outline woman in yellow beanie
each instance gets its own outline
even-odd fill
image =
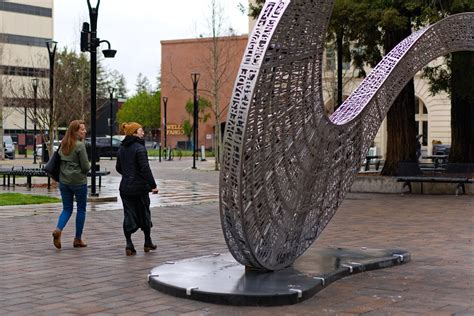
[[[151,218],[149,192],[158,193],[158,189],[150,168],[146,149],[143,141],[144,133],[142,126],[139,123],[133,122],[122,124],[121,129],[122,133],[126,135],[117,154],[116,170],[122,175],[119,191],[124,209],[124,215],[123,228],[126,241],[126,255],[131,256],[137,254],[131,238],[133,233],[140,229],[144,232],[145,241],[144,244],[144,251],[148,252],[158,247],[153,243],[150,236],[152,224]]]

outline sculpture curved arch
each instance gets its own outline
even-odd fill
[[[377,66],[336,112],[329,117],[324,113],[321,78],[324,37],[334,1],[288,0],[267,0],[247,46],[233,91],[224,137],[222,167],[220,177],[220,210],[222,227],[229,250],[239,263],[261,269],[277,270],[292,264],[316,239],[331,219],[350,187],[368,148],[393,101],[409,79],[422,67],[435,58],[458,50],[474,50],[474,13],[454,15],[411,35],[394,48]]]

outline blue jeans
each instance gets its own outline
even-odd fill
[[[57,227],[59,229],[62,231],[71,217],[73,210],[73,202],[75,197],[77,205],[76,226],[76,231],[75,238],[81,239],[82,234],[85,221],[86,214],[87,194],[87,184],[73,185],[66,184],[60,183],[59,186],[62,199],[63,209],[59,217]]]

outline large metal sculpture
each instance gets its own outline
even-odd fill
[[[242,264],[259,269],[276,270],[289,266],[316,240],[335,213],[352,183],[369,146],[394,100],[406,83],[426,64],[437,57],[459,50],[474,50],[474,13],[458,14],[412,34],[390,52],[335,113],[328,117],[323,106],[321,75],[324,37],[334,1],[294,0],[267,0],[246,49],[233,92],[224,139],[224,149],[220,182],[221,220],[226,242],[234,258]]]

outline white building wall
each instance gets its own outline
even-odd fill
[[[445,93],[439,93],[433,97],[429,91],[429,84],[427,80],[421,78],[421,72],[415,76],[415,96],[419,98],[425,105],[428,111],[428,144],[421,149],[426,153],[432,153],[432,142],[435,140],[440,141],[444,144],[451,144],[451,105],[449,96]],[[386,156],[387,142],[387,124],[385,119],[382,124],[374,139],[374,146],[377,147],[377,155]],[[348,80],[344,86],[343,96],[349,96],[362,81],[362,79],[354,78],[350,80],[346,78]],[[325,89],[323,89],[323,96],[327,106],[330,106],[328,101],[329,95]],[[367,72],[370,73],[370,68]],[[326,72],[326,75],[330,74]]]
[[[3,2],[8,2],[52,9],[52,17],[6,11],[0,10],[0,33],[48,39],[53,39],[54,29],[53,21],[54,15],[53,0],[7,0]],[[46,46],[24,45],[5,43],[0,43],[0,65],[21,67],[49,69],[49,61],[48,52]],[[31,87],[33,77],[29,76],[12,76],[0,75],[3,85],[3,92],[1,92],[4,98],[26,97],[33,98],[32,85]],[[3,110],[3,129],[24,129],[24,110],[12,108],[6,105]],[[48,78],[38,78],[41,80],[40,85],[48,85]],[[28,128],[32,130],[32,124],[28,121]]]
[[[441,93],[434,96],[433,97],[429,91],[429,83],[425,80],[418,77],[415,81],[415,90],[416,96],[422,100],[427,108],[428,112],[428,144],[427,149],[428,153],[432,153],[432,142],[436,140],[440,141],[444,144],[451,144],[451,104],[449,96],[445,93]]]
[[[438,140],[445,144],[451,144],[451,105],[449,96],[445,93],[440,93],[433,97],[429,91],[429,84],[427,80],[421,78],[420,72],[415,77],[415,96],[419,98],[425,105],[428,111],[428,145],[422,147],[422,151],[430,154],[432,151],[432,143],[434,140]],[[375,146],[381,150],[381,155],[385,157],[386,153],[387,133],[386,118],[380,128],[374,140]]]

